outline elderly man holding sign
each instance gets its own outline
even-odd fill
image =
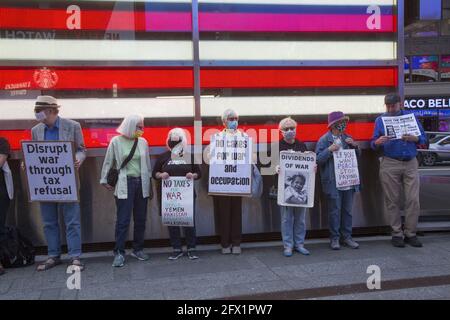
[[[375,122],[375,127],[371,145],[373,149],[382,152],[379,175],[383,187],[386,206],[392,230],[392,246],[397,247],[405,247],[405,242],[414,247],[423,247],[416,235],[417,225],[420,212],[419,193],[419,180],[417,154],[417,144],[426,144],[426,137],[423,128],[413,115],[401,109],[401,100],[399,94],[393,93],[385,96],[386,113],[378,117]],[[404,189],[405,201],[405,220],[404,231],[402,225],[400,207],[400,196]]]
[[[340,237],[342,237],[343,243],[350,248],[357,249],[360,245],[352,239],[352,209],[354,192],[359,190],[359,175],[357,169],[357,163],[356,156],[359,156],[361,152],[356,142],[345,131],[349,118],[341,111],[331,112],[328,116],[328,132],[321,137],[316,146],[317,161],[319,165],[321,179],[322,189],[327,198],[330,238],[330,246],[332,250],[340,250]]]
[[[57,168],[65,157],[73,157],[72,151],[76,153],[73,164],[76,169],[80,167],[86,156],[83,136],[80,123],[59,117],[59,110],[60,106],[55,98],[51,96],[38,96],[34,109],[36,118],[40,123],[32,128],[32,140],[37,144],[27,144],[26,151],[33,153],[40,153],[42,168],[36,166],[26,169],[30,185],[30,174],[39,174],[39,169],[51,170]],[[48,259],[37,266],[37,271],[43,271],[49,269],[61,263],[60,254],[61,256],[60,229],[58,219],[58,211],[62,210],[66,229],[66,237],[68,249],[68,253],[71,258],[71,264],[83,270],[84,266],[80,259],[81,253],[80,205],[77,199],[70,202],[50,201],[40,202],[41,214],[44,226],[44,231],[48,246]],[[71,171],[71,165],[58,168],[63,170],[52,171],[53,177],[43,177],[47,188],[38,188],[41,197],[46,192],[49,197],[54,193],[61,194],[61,199],[69,191],[63,187],[56,188],[58,175],[63,176],[67,174],[74,175]],[[45,144],[39,145],[39,142],[52,142],[64,142],[57,145]],[[73,142],[75,150],[68,151]],[[70,191],[78,194],[78,189]],[[50,150],[57,150],[57,155]]]
[[[238,130],[238,117],[237,112],[231,109],[226,109],[222,116],[222,121],[225,128],[222,132],[212,136],[209,152],[210,161],[209,180],[209,194],[214,195],[214,210],[217,219],[223,254],[241,254],[241,246],[240,248],[242,228],[242,196],[251,196],[252,188],[251,182],[252,172],[252,141],[248,135]]]

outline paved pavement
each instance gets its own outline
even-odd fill
[[[80,290],[69,290],[66,283],[69,275],[64,264],[45,272],[36,272],[34,266],[18,269],[8,269],[6,274],[0,277],[0,299],[180,299],[220,299],[224,298],[297,299],[450,299],[450,233],[428,234],[421,238],[424,248],[395,248],[391,246],[388,237],[360,238],[360,250],[343,248],[339,251],[331,251],[326,240],[309,240],[306,245],[311,252],[310,256],[295,255],[289,258],[282,257],[281,242],[251,243],[243,245],[243,253],[238,256],[220,254],[217,246],[200,246],[199,251],[200,259],[192,261],[184,257],[176,261],[168,261],[169,248],[146,250],[152,256],[149,261],[141,262],[127,256],[127,264],[122,268],[111,268],[112,252],[90,253],[85,255],[86,270],[81,273]],[[368,277],[367,268],[371,265],[378,265],[381,271],[381,290],[369,291],[365,285]],[[36,257],[39,261],[45,257]]]

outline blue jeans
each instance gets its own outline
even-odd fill
[[[303,246],[305,238],[306,232],[306,227],[305,218],[306,208],[300,207],[296,207],[280,206],[281,216],[281,229],[283,244],[284,248],[289,249],[287,248],[293,249],[295,243],[295,247]]]
[[[41,214],[44,227],[44,232],[48,246],[48,257],[59,257],[61,254],[60,231],[58,216],[58,210],[61,210],[63,215],[66,228],[66,239],[69,257],[76,258],[81,256],[81,235],[80,212],[80,208],[79,203],[65,203],[45,202],[41,203],[40,202]]]
[[[128,231],[132,213],[133,211],[134,229],[133,251],[136,252],[143,250],[144,246],[144,237],[147,212],[147,204],[148,198],[143,198],[142,187],[142,183],[141,178],[134,178],[128,177],[127,182],[127,190],[128,192],[127,199],[120,199],[116,198],[117,216],[115,232],[115,238],[116,242],[114,250],[115,254],[120,253],[125,255],[125,245],[128,235]]]
[[[352,216],[351,212],[353,203],[354,190],[349,190],[343,191],[337,190],[337,198],[327,197],[328,210],[329,222],[330,240],[338,240],[341,235],[344,240],[351,238],[352,232]]]
[[[182,248],[180,229],[183,228],[184,234],[186,239],[187,249],[195,249],[196,245],[196,232],[195,227],[184,227],[174,226],[170,226],[168,227],[170,238],[171,244],[174,250],[181,250]]]

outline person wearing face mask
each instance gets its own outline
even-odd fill
[[[189,152],[186,135],[183,129],[179,128],[175,128],[169,131],[167,138],[167,146],[169,150],[159,156],[153,170],[153,178],[158,180],[167,179],[172,176],[177,177],[185,177],[191,180],[197,180],[201,178],[200,166],[194,163],[193,155]],[[173,248],[173,253],[169,256],[169,260],[176,260],[184,255],[182,248],[180,230],[182,227],[187,243],[187,255],[190,260],[199,259],[195,251],[196,245],[196,232],[195,227],[188,227],[170,226],[168,227],[171,244]],[[195,210],[195,199],[196,195],[194,190],[194,212]],[[195,224],[195,215],[194,217],[194,226]]]
[[[414,247],[422,247],[422,243],[418,239],[416,235],[418,221],[420,212],[419,193],[420,182],[419,177],[417,155],[417,146],[421,144],[426,144],[426,136],[420,122],[416,120],[420,130],[421,136],[403,135],[401,139],[390,139],[384,130],[382,117],[397,116],[403,115],[409,113],[401,109],[401,99],[399,95],[394,92],[385,96],[386,113],[376,118],[374,133],[371,142],[371,148],[382,153],[379,175],[383,189],[387,212],[389,217],[392,231],[392,237],[391,242],[393,246],[403,248],[406,242]],[[404,230],[402,228],[401,211],[402,203],[400,203],[401,195],[404,190],[404,204],[405,217]]]
[[[151,167],[148,143],[142,136],[144,132],[144,118],[140,115],[129,115],[122,122],[117,131],[120,135],[113,137],[110,142],[105,157],[102,169],[100,183],[107,189],[114,192],[117,211],[116,212],[117,216],[115,230],[115,242],[113,267],[122,267],[125,263],[125,245],[132,213],[133,213],[134,229],[133,249],[131,256],[140,261],[145,261],[150,258],[144,251],[144,236],[147,217],[147,207],[148,199],[152,197],[151,182]],[[119,172],[117,183],[114,187],[108,184],[108,173],[111,168],[117,168]],[[127,164],[122,168],[124,162]]]
[[[68,253],[71,258],[71,265],[77,266],[83,271],[84,265],[81,260],[81,238],[80,207],[78,202],[74,203],[41,202],[40,205],[42,219],[44,227],[44,232],[48,246],[48,258],[37,266],[37,271],[45,271],[61,263],[60,254],[61,256],[60,231],[58,216],[58,212],[60,209],[63,213],[66,231],[66,238],[68,249]],[[51,96],[38,96],[36,101],[34,110],[36,119],[39,123],[31,129],[32,141],[73,141],[75,148],[75,159],[74,166],[78,170],[86,157],[86,150],[83,135],[79,122],[59,117],[59,112],[60,106],[55,98]]]
[[[305,221],[306,211],[305,207],[280,206],[281,222],[281,231],[284,249],[283,252],[284,256],[291,257],[294,250],[304,255],[309,255],[310,253],[304,246],[306,231],[306,225]],[[279,151],[307,152],[307,148],[305,144],[297,139],[296,138],[297,122],[289,117],[280,121],[279,128],[283,137],[279,142]],[[276,168],[277,175],[279,172],[279,165]],[[297,194],[297,192],[293,192],[293,194]]]
[[[330,239],[330,246],[332,250],[340,250],[340,238],[342,237],[343,244],[353,249],[357,249],[360,245],[352,239],[352,209],[354,192],[359,191],[359,185],[337,189],[335,176],[333,152],[341,149],[355,149],[358,158],[361,152],[356,142],[345,132],[349,118],[341,111],[331,112],[328,116],[328,132],[321,137],[316,146],[317,162],[319,166],[322,188],[327,200],[328,208]]]
[[[11,149],[8,140],[0,136],[0,247],[7,237],[5,227],[7,213],[10,206],[10,203],[13,198],[14,191],[12,175],[7,160],[10,155]],[[0,261],[0,275],[4,274],[5,271]]]
[[[241,247],[240,247],[242,231],[242,196],[230,196],[222,195],[220,196],[213,196],[215,217],[217,218],[216,224],[217,224],[221,241],[222,254],[241,254]],[[238,116],[237,112],[231,109],[226,109],[222,115],[222,121],[224,128],[222,133],[232,136],[237,135],[244,135],[246,134],[238,130]]]

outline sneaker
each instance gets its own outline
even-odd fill
[[[196,254],[195,249],[189,249],[187,252],[188,258],[191,260],[199,259],[199,258]]]
[[[414,247],[421,247],[423,246],[421,242],[418,240],[417,236],[413,236],[411,237],[405,237],[404,239],[404,243],[406,243]]]
[[[340,250],[340,246],[339,241],[338,239],[333,239],[332,241],[331,239],[330,246],[332,250]]]
[[[343,240],[344,245],[348,247],[353,249],[357,249],[359,248],[359,244],[352,239],[350,238]]]
[[[292,249],[290,248],[285,248],[283,252],[283,255],[286,257],[291,257],[293,253],[292,254]]]
[[[125,259],[123,255],[119,253],[115,255],[114,260],[112,264],[113,267],[123,267],[124,265]]]
[[[241,254],[242,251],[241,250],[240,246],[233,246],[232,249],[232,254],[237,254],[235,255]]]
[[[231,254],[232,250],[231,251],[231,246],[229,247],[222,247],[222,254]]]
[[[183,251],[175,250],[169,257],[168,259],[171,260],[176,260],[178,259],[184,255]]]
[[[131,256],[139,260],[140,261],[145,261],[149,260],[150,257],[141,250],[142,251],[133,252],[132,251]]]
[[[393,236],[391,242],[394,247],[404,248],[405,247],[405,243],[404,242],[403,237],[395,236]]]
[[[304,255],[310,255],[309,249],[308,251],[304,246],[299,246],[295,248],[295,252],[296,251]]]

